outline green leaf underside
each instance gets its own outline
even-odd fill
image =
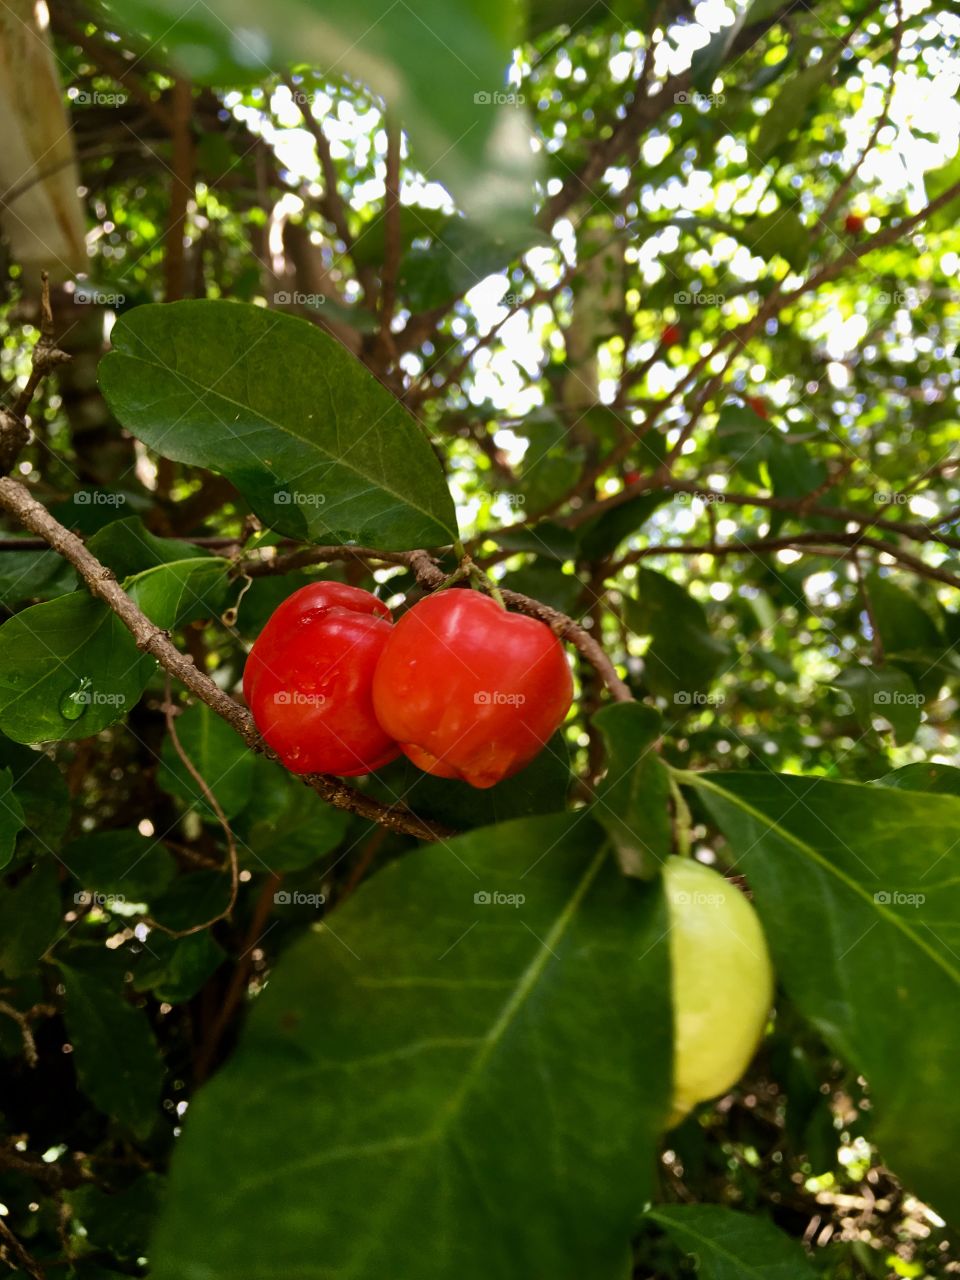
[[[877,1108],[876,1138],[882,1153],[899,1175],[945,1215],[960,1212],[960,1191],[952,1169],[960,1132],[955,1106],[955,1066],[960,1047],[960,806],[957,797],[809,778],[761,774],[685,775],[730,841],[737,864],[749,879],[782,982],[795,1002],[838,1052],[867,1077]]]
[[[616,849],[622,870],[627,874],[648,878],[656,874],[664,860],[671,853],[672,833],[668,808],[669,778],[656,753],[655,743],[661,728],[660,715],[645,704],[631,702],[611,705],[596,713],[593,721],[603,736],[607,757],[607,772],[597,789],[594,817],[606,830]]]
[[[388,550],[443,545],[457,538],[456,512],[428,438],[397,400],[342,346],[308,322],[251,305],[221,301],[189,301],[139,308],[118,320],[112,334],[113,350],[100,364],[101,386],[111,408],[124,425],[152,448],[175,460],[220,471],[238,487],[264,522],[282,533],[306,539],[365,542]]]
[[[768,1220],[714,1205],[662,1205],[648,1211],[646,1217],[662,1228],[680,1248],[696,1258],[698,1275],[704,1280],[813,1280],[815,1273],[798,1242],[783,1233]]]
[[[387,866],[323,926],[296,944],[279,963],[234,1058],[196,1100],[174,1163],[170,1204],[151,1250],[155,1280],[264,1280],[274,1277],[416,1280],[512,1280],[519,1275],[622,1279],[628,1267],[630,1235],[638,1207],[650,1193],[655,1135],[665,1108],[669,1067],[668,959],[660,888],[620,877],[597,828],[586,817],[564,816],[519,820],[427,848]],[[521,905],[474,902],[477,893],[524,894]],[[230,1179],[222,1178],[222,1134],[231,1134]]]

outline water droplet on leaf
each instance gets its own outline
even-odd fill
[[[91,700],[88,690],[91,684],[91,678],[83,677],[77,686],[63,695],[59,704],[60,713],[65,720],[72,721],[77,721],[84,715]]]

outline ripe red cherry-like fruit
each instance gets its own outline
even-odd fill
[[[347,776],[362,775],[380,767],[399,755],[399,747],[380,726],[373,710],[372,683],[375,669],[391,631],[391,614],[385,605],[368,592],[340,583],[320,580],[293,593],[276,609],[253,645],[244,670],[243,691],[259,731],[287,768],[296,773],[328,773]]]
[[[487,788],[514,774],[530,762],[563,721],[572,701],[572,678],[560,641],[542,621],[506,611],[492,598],[472,589],[444,590],[417,603],[393,627],[374,676],[373,700],[382,728],[420,769],[437,776],[462,779],[478,788]]]
[[[851,235],[858,235],[864,230],[865,220],[863,216],[855,213],[848,213],[845,218],[844,225],[845,231]]]
[[[765,420],[769,418],[769,413],[766,402],[762,397],[754,396],[747,396],[744,403],[757,415]]]
[[[661,336],[661,342],[664,347],[668,347],[677,344],[682,340],[683,334],[681,327],[676,324],[669,324],[664,329]]]

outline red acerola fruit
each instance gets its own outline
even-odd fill
[[[678,324],[669,324],[664,329],[661,336],[661,345],[665,347],[669,347],[681,342],[684,333]]]
[[[641,473],[637,470],[626,470],[623,476],[624,484],[628,487],[635,485],[641,480]]]
[[[478,788],[488,788],[519,771],[532,760],[563,721],[572,701],[572,679],[561,643],[543,622],[504,610],[493,598],[471,589],[444,590],[417,603],[399,621],[390,633],[374,677],[373,701],[382,728],[420,769],[437,776],[461,779]]]
[[[765,420],[769,418],[769,411],[766,402],[762,397],[752,396],[747,396],[744,403],[757,415]]]
[[[388,763],[399,754],[399,748],[379,724],[373,709],[372,686],[375,669],[391,631],[391,615],[386,606],[367,591],[335,582],[319,581],[294,592],[275,610],[252,647],[244,670],[243,691],[259,731],[287,768],[296,773],[327,773],[345,776],[363,775]]]
[[[855,213],[848,213],[845,218],[844,223],[845,231],[850,235],[858,235],[864,230],[865,220],[863,216]]]

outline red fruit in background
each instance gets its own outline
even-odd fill
[[[745,399],[745,404],[752,409],[754,413],[765,420],[769,418],[769,413],[767,405],[765,401],[762,397],[755,397],[747,396]]]
[[[625,485],[630,486],[638,483],[641,479],[641,473],[636,470],[629,470],[625,472],[623,477]]]
[[[664,328],[661,338],[661,344],[666,347],[674,345],[678,343],[682,340],[683,334],[681,327],[676,324],[670,324]]]
[[[844,227],[846,232],[851,235],[858,235],[863,231],[865,223],[864,217],[855,213],[850,213],[845,216]]]
[[[392,629],[374,678],[373,700],[381,725],[419,769],[438,776],[463,779],[476,788],[488,788],[527,765],[564,720],[573,698],[572,678],[561,643],[545,624],[529,617],[507,612],[492,598],[470,589],[450,589],[426,598],[409,610]]]
[[[243,691],[259,731],[287,768],[296,773],[320,772],[349,776],[365,774],[389,762],[399,754],[399,748],[381,728],[374,713],[371,690],[375,668],[391,631],[391,613],[371,593],[341,583],[321,581],[298,589],[275,610],[253,645],[244,670]]]

